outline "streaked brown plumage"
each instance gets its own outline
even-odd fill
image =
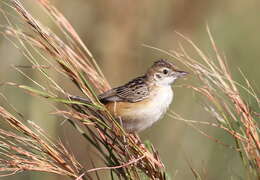
[[[176,79],[183,76],[187,74],[186,72],[177,70],[175,66],[171,63],[164,60],[159,60],[154,63],[148,70],[146,74],[142,76],[136,78],[124,85],[110,90],[98,96],[100,102],[104,104],[111,114],[120,119],[119,123],[122,123],[123,128],[128,132],[139,132],[152,125],[155,121],[159,120],[166,111],[170,104],[172,100],[173,96],[171,85]],[[88,100],[78,97],[73,96],[72,99],[80,101],[89,102]]]

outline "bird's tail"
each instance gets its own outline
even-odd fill
[[[90,99],[79,97],[81,96],[76,96],[70,95],[69,98],[70,99],[74,101],[78,101],[86,104],[91,104],[91,103]]]

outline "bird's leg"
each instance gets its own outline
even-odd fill
[[[118,117],[118,121],[121,127],[123,127],[123,122],[121,117],[119,115]],[[125,136],[123,134],[123,143],[126,144],[127,144],[127,141]]]
[[[133,136],[136,141],[136,144],[142,144],[141,141],[141,140],[137,133],[133,133]]]
[[[144,144],[142,143],[140,138],[138,134],[136,133],[130,133],[129,135],[132,140],[133,140],[134,144],[136,144],[144,150],[146,149]]]

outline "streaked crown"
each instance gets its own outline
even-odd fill
[[[154,82],[159,85],[168,85],[172,84],[175,80],[188,74],[187,72],[179,70],[177,68],[174,64],[165,60],[161,59],[161,60],[154,62],[154,64],[148,69],[147,74],[149,80]]]

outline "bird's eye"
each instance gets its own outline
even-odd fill
[[[169,70],[168,72],[168,69],[164,69],[163,72],[163,74],[168,74]]]

